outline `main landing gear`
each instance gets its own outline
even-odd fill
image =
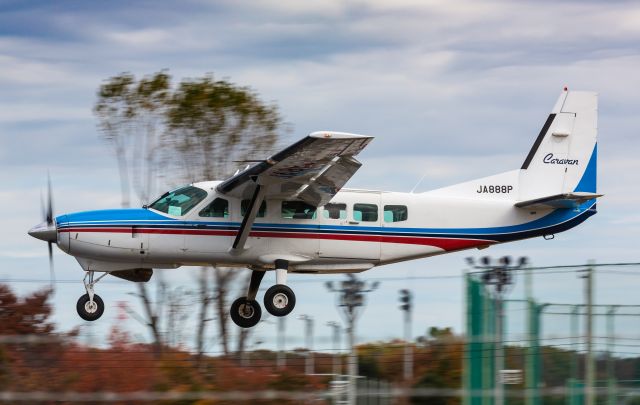
[[[264,299],[264,304],[267,311],[272,315],[280,317],[288,315],[294,309],[296,301],[295,295],[291,288],[286,285],[286,280],[288,268],[288,262],[285,260],[275,260],[276,271],[276,284],[269,288],[265,294]],[[265,271],[254,270],[252,273],[249,288],[246,296],[238,298],[232,303],[230,311],[231,318],[236,325],[245,328],[249,328],[254,326],[260,321],[261,315],[261,308],[259,304],[255,299]]]
[[[100,318],[104,311],[104,304],[102,300],[98,295],[94,293],[94,285],[109,273],[106,272],[94,281],[94,271],[87,271],[83,280],[84,285],[87,292],[78,299],[76,307],[78,313],[81,318],[87,321],[94,321]]]

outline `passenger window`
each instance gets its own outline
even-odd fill
[[[347,215],[346,210],[346,204],[336,203],[329,203],[324,206],[323,217],[327,219],[346,219]]]
[[[316,219],[316,207],[313,206],[301,201],[282,201],[282,218],[293,219]]]
[[[216,198],[206,207],[200,211],[199,216],[204,217],[227,218],[229,217],[228,202],[226,199]]]
[[[369,222],[374,222],[378,220],[378,206],[375,204],[354,204],[354,210],[353,214],[354,220],[358,221]]]
[[[384,222],[397,222],[406,221],[408,218],[408,210],[406,206],[402,205],[384,205]]]
[[[241,201],[241,216],[242,214],[243,218],[248,210],[250,203],[251,200],[247,199]],[[261,204],[257,214],[256,217],[259,218],[265,217],[266,211],[266,203],[264,200]]]

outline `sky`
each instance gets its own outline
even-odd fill
[[[99,135],[92,111],[98,86],[106,79],[125,70],[139,77],[165,69],[177,80],[210,74],[253,89],[265,100],[275,102],[292,130],[284,138],[285,145],[319,129],[369,134],[377,137],[359,157],[364,165],[349,183],[349,187],[409,191],[420,181],[418,192],[518,168],[563,87],[600,93],[598,189],[605,196],[598,205],[598,214],[582,225],[549,241],[538,239],[376,268],[361,275],[366,281],[382,280],[381,287],[372,293],[359,322],[359,341],[394,339],[402,336],[402,317],[398,307],[398,288],[411,288],[415,297],[413,333],[416,337],[432,326],[450,326],[462,333],[464,303],[462,275],[466,256],[528,256],[535,266],[639,261],[637,248],[640,234],[638,135],[640,120],[640,6],[637,2],[559,1],[293,1],[115,1],[105,2],[0,0],[0,183],[0,199],[6,212],[0,237],[0,278],[22,294],[48,285],[47,246],[25,233],[41,220],[40,199],[49,172],[54,185],[55,214],[120,206],[119,184],[115,156]],[[148,333],[132,319],[117,321],[116,302],[126,301],[137,310],[134,285],[114,279],[98,284],[98,291],[108,305],[103,319],[92,325],[81,322],[75,311],[75,301],[83,292],[81,270],[73,258],[55,250],[57,288],[54,300],[54,319],[62,331],[77,327],[92,331],[98,344],[115,322],[125,325],[139,341],[148,341]],[[303,323],[294,316],[309,313],[316,321],[316,347],[330,346],[328,321],[341,319],[323,283],[343,276],[293,276],[289,283],[298,296],[296,311],[287,319],[288,346],[303,345]],[[534,274],[534,292],[541,302],[581,303],[583,281],[574,273]],[[597,274],[596,302],[606,304],[636,304],[637,267],[623,273]],[[174,287],[194,288],[195,271],[185,268],[164,274]],[[270,319],[255,328],[253,346],[274,344],[275,326]],[[565,333],[559,324],[550,322],[549,333]],[[219,350],[212,329],[209,349]],[[521,278],[511,295],[522,296]],[[623,324],[623,330],[635,336],[640,333]],[[273,282],[267,275],[263,286]]]

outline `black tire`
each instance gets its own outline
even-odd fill
[[[264,304],[267,311],[272,315],[280,317],[288,315],[294,309],[296,302],[296,298],[292,289],[285,285],[274,285],[267,290],[264,297]]]
[[[104,311],[104,303],[102,299],[95,293],[93,297],[93,301],[95,304],[95,308],[92,309],[89,304],[90,299],[88,294],[85,294],[78,299],[76,307],[78,313],[81,318],[87,321],[94,321],[98,319],[103,315]]]
[[[244,328],[250,328],[256,325],[261,320],[261,308],[258,302],[254,300],[249,300],[245,297],[240,297],[233,302],[230,309],[231,320],[238,326]]]

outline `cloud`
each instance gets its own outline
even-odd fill
[[[29,59],[7,55],[0,55],[0,84],[5,84],[22,85],[26,84],[31,85],[46,85],[55,82],[60,82],[71,83],[71,76],[67,74],[64,70],[52,64],[43,63],[33,59]]]
[[[60,121],[83,120],[92,119],[91,110],[87,107],[60,106],[48,104],[16,104],[0,103],[0,124],[7,123],[11,123],[43,121]]]
[[[490,254],[528,253],[538,264],[634,259],[638,236],[636,207],[640,200],[640,164],[637,159],[640,98],[640,59],[638,55],[640,6],[633,2],[467,1],[422,0],[329,2],[261,0],[255,3],[188,1],[184,2],[12,3],[0,15],[0,177],[4,191],[0,199],[13,209],[0,242],[0,264],[23,271],[38,268],[46,273],[46,247],[24,233],[40,219],[39,191],[46,182],[46,171],[51,169],[58,212],[119,206],[118,170],[111,149],[100,139],[90,112],[100,81],[125,70],[143,76],[168,67],[176,79],[213,74],[255,88],[265,100],[274,100],[295,130],[287,140],[293,142],[308,132],[324,129],[365,133],[378,137],[359,158],[365,164],[348,186],[409,191],[425,173],[420,191],[516,168],[528,151],[562,87],[600,91],[600,188],[607,194],[598,206],[599,214],[575,230],[560,235],[553,241],[534,240],[491,248]],[[464,257],[476,251],[381,268],[362,276],[386,275],[407,269],[417,273],[460,268]],[[448,310],[423,317],[420,322],[461,325],[460,288],[450,298],[432,300]],[[368,335],[387,336],[375,325],[376,314],[386,310],[387,298],[373,301],[363,320]],[[539,293],[551,297],[576,283],[541,280]],[[59,255],[70,277],[82,276],[72,259]],[[426,282],[415,286],[437,294],[438,288]],[[310,298],[321,293],[315,287],[305,295]],[[75,305],[60,298],[61,309]]]
[[[107,34],[107,38],[121,45],[136,47],[154,47],[161,44],[165,44],[171,37],[169,33],[165,30],[155,29],[143,29],[140,30],[113,32]]]

